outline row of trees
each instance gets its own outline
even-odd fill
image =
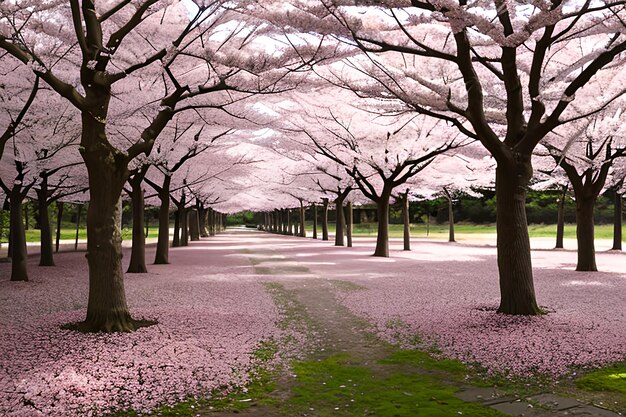
[[[132,319],[125,301],[121,260],[120,200],[125,188],[140,214],[148,185],[164,217],[174,204],[182,214],[191,200],[199,213],[215,205],[225,212],[248,208],[267,211],[292,205],[301,210],[308,202],[333,200],[340,207],[361,198],[376,202],[380,222],[375,255],[388,256],[388,219],[390,199],[442,192],[447,195],[494,183],[497,201],[498,255],[502,314],[540,314],[534,291],[525,208],[527,190],[533,181],[546,184],[560,181],[556,172],[564,171],[574,189],[579,219],[579,269],[594,269],[592,207],[607,181],[623,192],[623,68],[626,46],[623,4],[619,1],[531,3],[501,0],[474,5],[466,2],[313,0],[293,2],[196,0],[183,2],[160,0],[46,1],[21,0],[0,3],[0,66],[4,75],[2,155],[18,173],[4,191],[16,205],[27,195],[27,174],[76,169],[89,191],[87,255],[90,287],[86,320],[78,327],[90,331],[131,331],[140,324]],[[52,155],[66,154],[52,167],[34,170]],[[229,149],[216,150],[213,145],[225,139]],[[200,153],[214,156],[206,162],[194,158]],[[162,254],[168,246],[165,239],[157,245]],[[184,231],[187,216],[178,219]],[[19,227],[18,209],[12,222]]]

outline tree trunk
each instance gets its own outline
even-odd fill
[[[345,207],[345,216],[346,226],[345,224],[346,233],[347,247],[352,247],[353,245],[352,235],[353,229],[353,205],[350,200]]]
[[[344,199],[340,197],[337,197],[334,202],[335,203],[336,221],[335,242],[335,246],[345,246],[344,240],[345,228],[345,219],[343,211],[343,203]]]
[[[455,242],[454,218],[453,205],[453,201],[452,196],[444,187],[444,190],[448,204],[448,210],[449,232],[449,242]]]
[[[328,198],[324,198],[323,201],[322,225],[322,240],[326,241],[329,240],[328,223],[328,210],[329,202]]]
[[[300,205],[300,210],[299,214],[300,228],[299,226],[300,231],[299,236],[302,237],[306,237],[306,232],[305,213],[305,209],[303,204],[301,200]]]
[[[536,315],[541,313],[535,298],[530,251],[530,245],[525,207],[528,182],[532,175],[532,168],[529,157],[527,162],[498,164],[496,171],[497,239],[497,250],[501,299],[498,312],[507,314],[524,315]]]
[[[587,197],[576,195],[576,231],[578,248],[576,253],[578,254],[576,271],[597,271],[595,255],[594,234],[594,209],[596,201],[596,197]]]
[[[126,301],[122,265],[121,204],[121,192],[127,176],[126,164],[120,164],[116,150],[99,143],[99,145],[86,146],[82,153],[88,171],[90,199],[87,215],[87,258],[89,266],[89,295],[86,320],[78,325],[77,329],[92,332],[126,332],[135,330],[140,324],[131,318]],[[96,121],[89,114],[83,114],[83,142],[95,140],[99,142],[101,137],[105,137],[104,126]],[[93,136],[86,139],[85,136]]]
[[[559,249],[564,247],[564,219],[565,199],[568,186],[564,186],[558,202],[557,223],[556,243],[555,248]]]
[[[78,245],[80,228],[80,224],[82,212],[82,204],[79,204],[78,207],[77,213],[76,230],[75,241],[74,250],[77,251],[78,249]]]
[[[207,208],[207,223],[208,233],[210,237],[215,235],[214,228],[214,222],[215,222],[213,209],[209,208]]]
[[[180,213],[180,221],[181,235],[180,242],[181,246],[188,246],[189,242],[188,216],[188,212],[186,208],[181,208]]]
[[[21,185],[14,184],[10,194],[10,227],[12,254],[12,258],[11,281],[28,281],[27,264],[27,251],[25,231],[23,220],[23,209],[22,205],[23,201],[22,189]]]
[[[376,246],[373,256],[385,257],[389,257],[389,207],[390,191],[384,189],[377,202],[377,208],[378,226]]]
[[[180,222],[181,216],[179,207],[178,206],[174,217],[174,233],[172,246],[175,247],[179,247],[181,246],[180,239]]]
[[[190,241],[200,241],[200,227],[199,214],[197,209],[190,209],[188,216],[190,235]]]
[[[207,226],[208,210],[204,208],[202,204],[198,204],[198,213],[199,229],[200,237],[205,237],[203,238],[209,237]]]
[[[170,189],[171,177],[166,175],[164,178],[162,186],[159,191],[160,206],[159,211],[159,229],[154,264],[169,264],[169,221]]]
[[[403,241],[404,245],[403,250],[410,251],[410,225],[409,210],[408,189],[402,196],[402,212],[404,228],[403,229]]]
[[[145,245],[144,222],[144,193],[142,187],[141,188],[143,177],[141,174],[141,178],[132,178],[129,182],[131,186],[132,213],[133,217],[132,232],[132,242],[131,257],[127,273],[147,273],[147,268],[145,258]]]
[[[291,209],[286,209],[287,221],[287,234],[290,235],[290,236],[294,234],[293,231],[292,211]]]
[[[58,202],[57,200],[57,218],[56,233],[55,252],[59,251],[60,240],[61,230],[64,203],[62,202]]]
[[[614,222],[613,245],[612,250],[622,250],[622,233],[623,215],[622,217],[623,207],[622,197],[616,190],[614,200]]]
[[[29,214],[30,216],[29,210],[29,206],[28,202],[25,204],[23,204],[24,212],[24,225],[25,231],[28,231],[29,229]]]
[[[317,206],[316,204],[312,204],[313,224],[313,239],[318,239],[318,230],[317,232],[318,226],[318,219]]]
[[[43,177],[41,187],[36,190],[38,201],[39,220],[40,232],[40,261],[39,266],[55,266],[53,254],[52,231],[50,225],[50,221],[48,213],[48,204],[47,197],[48,199],[47,177]]]

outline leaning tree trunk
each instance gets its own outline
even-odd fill
[[[558,202],[557,220],[557,224],[556,243],[555,248],[560,249],[564,247],[564,222],[565,217],[564,215],[565,205],[565,201],[567,186],[564,186]]]
[[[353,234],[353,205],[351,201],[349,201],[346,206],[345,209],[346,233],[347,247],[353,247],[353,238],[352,240]]]
[[[532,168],[529,157],[527,162],[513,162],[498,164],[496,171],[497,236],[497,250],[501,299],[498,312],[507,314],[524,315],[536,315],[541,313],[536,301],[535,297],[529,239],[525,206],[528,183],[532,175]]]
[[[594,209],[596,201],[596,196],[589,196],[591,197],[576,195],[576,218],[577,254],[578,254],[576,271],[597,271],[594,240]]]
[[[166,175],[164,178],[163,183],[158,195],[160,200],[159,217],[159,227],[157,244],[155,256],[154,264],[169,264],[169,221],[170,189],[171,177]]]
[[[403,250],[410,251],[410,225],[409,208],[408,189],[403,195],[401,200],[402,204],[402,214],[404,227],[403,228]]]
[[[328,210],[329,202],[328,198],[324,198],[323,201],[322,223],[322,240],[326,241],[329,240],[328,221]]]
[[[55,266],[53,255],[52,230],[51,230],[48,212],[48,204],[47,197],[48,199],[47,178],[44,177],[40,188],[36,190],[38,201],[39,220],[38,218],[40,229],[40,261],[39,266]]]
[[[385,257],[389,257],[389,202],[391,193],[387,190],[383,190],[378,200],[376,201],[377,205],[377,209],[378,225],[376,247],[373,256]]]
[[[23,219],[23,209],[22,204],[23,200],[22,189],[21,185],[15,184],[11,190],[10,197],[10,227],[12,254],[12,258],[11,281],[28,281],[27,264],[27,252],[25,230]]]
[[[335,200],[336,223],[335,240],[335,246],[344,246],[345,221],[343,210],[343,203],[344,199],[339,196]]]
[[[129,182],[131,186],[132,213],[133,217],[132,232],[132,242],[131,257],[127,273],[147,273],[147,268],[145,258],[145,244],[144,221],[144,193],[141,186],[143,178],[142,174],[139,179],[132,178]]]
[[[616,190],[614,200],[614,222],[613,245],[612,250],[622,250],[622,232],[623,216],[622,217],[623,206],[622,197]]]

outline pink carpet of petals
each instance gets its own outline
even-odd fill
[[[36,259],[30,259],[30,283],[8,283],[9,264],[0,265],[1,276],[5,277],[0,285],[0,415],[8,417],[83,416],[130,408],[145,412],[164,403],[172,403],[194,396],[204,395],[221,386],[244,383],[250,363],[250,354],[261,340],[282,336],[276,325],[277,311],[262,285],[249,275],[252,271],[245,258],[224,256],[216,251],[208,251],[202,243],[186,249],[171,251],[171,265],[149,265],[149,274],[126,274],[127,297],[133,316],[159,320],[159,324],[130,334],[83,334],[59,329],[61,324],[83,320],[87,295],[87,271],[83,253],[58,254],[55,268],[36,267]]]
[[[576,367],[595,367],[626,359],[626,253],[597,253],[598,268],[603,272],[575,272],[576,251],[533,250],[535,285],[538,302],[549,314],[537,317],[515,317],[496,313],[499,301],[498,275],[494,247],[452,244],[414,239],[411,252],[403,252],[400,240],[392,241],[390,258],[372,258],[374,243],[372,238],[356,238],[354,248],[338,248],[327,242],[310,243],[306,248],[298,246],[297,239],[289,241],[292,245],[281,248],[286,257],[297,259],[298,265],[307,266],[321,277],[348,280],[367,288],[363,290],[342,292],[338,298],[356,314],[368,318],[383,338],[409,346],[416,335],[421,339],[420,348],[436,346],[445,357],[455,358],[485,368],[488,372],[520,377],[541,373],[557,377],[576,371]]]
[[[561,251],[537,251],[533,256],[536,291],[539,303],[548,314],[535,317],[510,316],[496,313],[499,301],[498,277],[495,258],[489,254],[494,249],[474,248],[474,257],[468,253],[473,249],[456,245],[416,243],[411,254],[396,252],[391,256],[423,259],[409,263],[404,259],[385,264],[385,272],[370,270],[370,278],[366,270],[356,282],[367,287],[365,291],[349,292],[343,302],[353,311],[370,319],[384,338],[391,341],[405,342],[415,335],[420,337],[422,347],[435,346],[443,355],[485,368],[488,372],[520,377],[541,373],[557,377],[576,371],[576,367],[595,367],[626,359],[626,272],[626,255],[617,253],[598,253],[599,268],[609,272],[574,272],[576,253]],[[426,251],[430,260],[425,260],[421,251]]]

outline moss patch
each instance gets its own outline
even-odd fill
[[[456,389],[440,382],[437,377],[424,371],[430,369],[435,369],[459,375],[465,371],[462,364],[451,361],[437,361],[422,352],[408,351],[398,351],[377,364],[390,366],[389,372],[375,372],[368,367],[356,365],[354,358],[347,354],[337,354],[323,360],[294,363],[293,372],[296,376],[293,388],[293,396],[285,406],[289,415],[328,416],[364,416],[395,417],[468,415],[479,417],[485,416],[490,417],[505,416],[498,411],[457,399],[454,395]]]
[[[625,402],[626,400],[626,362],[614,365],[610,367],[598,370],[590,373],[580,378],[576,382],[576,386],[579,388],[592,391],[609,391],[623,394]]]

